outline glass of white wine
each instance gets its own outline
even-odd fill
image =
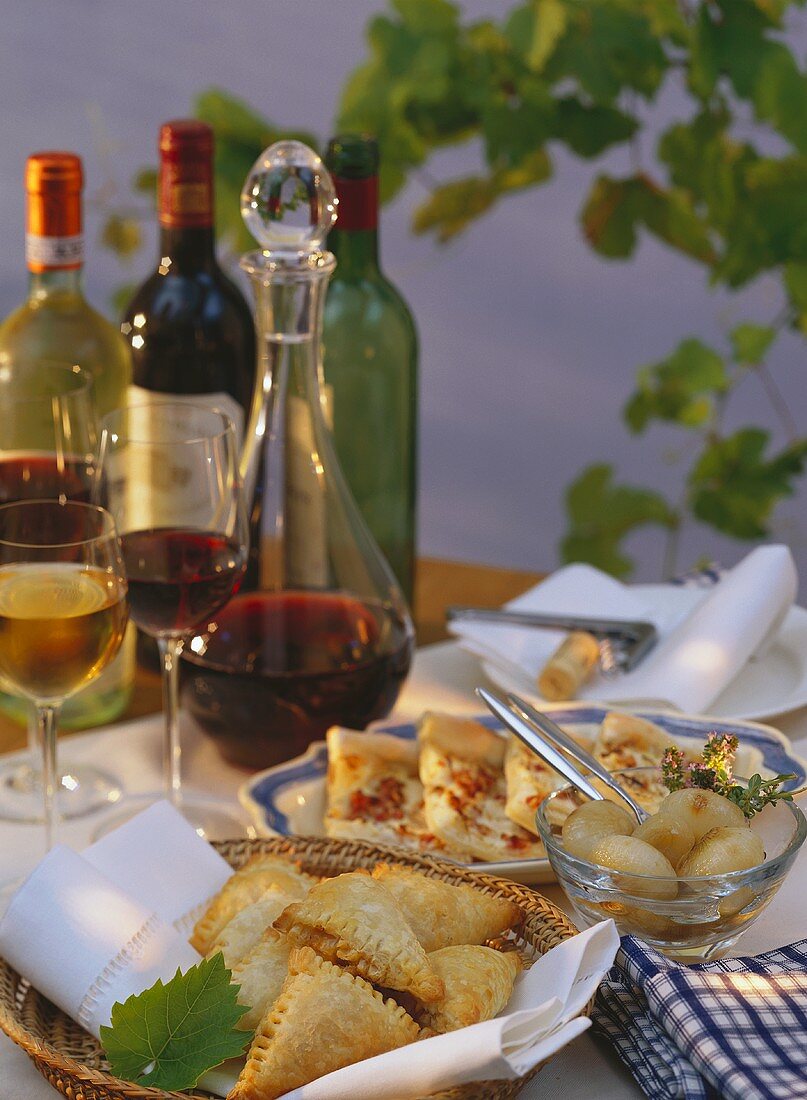
[[[0,506],[0,677],[7,688],[30,700],[35,708],[42,759],[42,781],[46,850],[52,846],[56,821],[56,737],[60,707],[64,700],[95,679],[114,658],[122,642],[128,618],[127,583],[113,517],[102,508],[76,501],[32,500]]]
[[[92,377],[78,366],[35,360],[24,356],[0,357],[0,504],[46,499],[90,502],[95,472],[98,430]],[[37,732],[27,699],[0,690],[0,711],[19,722],[28,722],[28,757],[0,764],[0,819],[36,823],[41,821],[41,799]],[[115,777],[91,764],[65,762],[56,788],[60,815],[66,818],[80,817],[121,798],[122,790]],[[84,728],[113,721],[128,702],[128,691],[121,681],[123,652],[105,674],[71,699],[61,715],[61,728]],[[123,644],[133,648],[132,636]]]

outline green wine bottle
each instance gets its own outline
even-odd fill
[[[411,605],[414,581],[417,471],[417,336],[412,314],[400,294],[381,272],[378,259],[378,148],[375,140],[359,135],[339,135],[330,141],[325,163],[333,176],[339,202],[337,223],[328,238],[328,247],[337,257],[337,267],[328,289],[324,312],[324,374],[338,457],[354,498]]]

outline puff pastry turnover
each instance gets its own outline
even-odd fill
[[[287,933],[298,945],[311,947],[326,959],[344,964],[354,973],[374,983],[391,989],[408,991],[425,1003],[439,999],[444,991],[442,982],[435,973],[424,950],[391,893],[365,871],[355,871],[324,880],[315,886],[302,901],[291,904],[274,922],[274,928]]]
[[[288,937],[272,928],[268,928],[249,952],[242,957],[232,969],[232,982],[241,986],[238,996],[238,1002],[251,1008],[240,1020],[237,1025],[240,1029],[254,1031],[269,1008],[278,996],[288,972],[288,961],[292,944]]]
[[[430,961],[444,982],[445,994],[441,1000],[425,1007],[418,1015],[419,1023],[438,1033],[448,1032],[493,1018],[504,1008],[511,996],[515,979],[521,968],[520,957],[514,951],[502,952],[480,945],[465,945],[444,948],[431,954]]]
[[[302,897],[316,880],[299,870],[288,860],[276,855],[259,853],[245,863],[224,885],[195,926],[189,943],[201,954],[207,955],[217,937],[234,916],[256,901],[271,887],[277,887],[297,898]]]
[[[517,905],[509,900],[486,895],[471,887],[463,885],[453,885],[421,874],[402,865],[382,864],[377,865],[372,875],[392,894],[425,951],[429,953],[451,946],[465,944],[481,944],[496,937],[520,922],[522,915]]]
[[[225,965],[230,969],[258,943],[266,930],[287,906],[296,900],[298,896],[272,886],[261,895],[257,900],[236,914],[224,927],[212,943],[207,953],[208,957],[219,951],[223,954]]]
[[[366,981],[319,957],[308,947],[293,950],[289,958],[289,973],[278,998],[261,1021],[244,1069],[227,1100],[272,1100],[329,1072],[413,1042],[419,1035],[419,1027],[402,1008],[373,989]]]

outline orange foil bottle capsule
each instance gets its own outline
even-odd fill
[[[77,155],[67,152],[44,152],[34,154],[28,158],[26,165],[27,222],[26,227],[26,259],[29,270],[39,273],[51,270],[81,269],[83,262],[82,209],[81,195],[83,186],[82,162]]]

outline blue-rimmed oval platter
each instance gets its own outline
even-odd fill
[[[327,749],[324,742],[316,742],[301,756],[254,775],[242,785],[239,795],[242,803],[250,813],[261,835],[324,835],[323,820],[326,804]],[[788,739],[774,728],[756,723],[651,710],[637,709],[635,713],[668,731],[672,739],[683,747],[700,748],[711,730],[737,735],[740,745],[735,766],[737,775],[750,775],[758,771],[764,776],[793,772],[796,777],[789,785],[792,789],[802,787],[807,779],[807,764],[794,755]],[[588,703],[544,705],[543,709],[559,724],[582,740],[593,741],[604,717],[612,708]],[[553,875],[547,859],[523,859],[500,862],[472,864],[477,869],[531,885],[553,881]],[[372,729],[412,740],[417,732],[413,723],[378,723]],[[490,728],[501,729],[495,719],[487,716],[477,718]]]

